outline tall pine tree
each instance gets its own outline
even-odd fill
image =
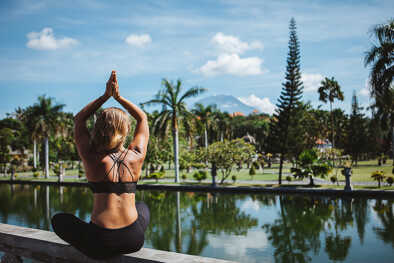
[[[291,150],[291,148],[295,146],[294,143],[296,143],[299,129],[299,118],[298,113],[301,102],[303,88],[303,84],[301,80],[299,43],[296,33],[296,23],[294,18],[291,18],[289,28],[290,32],[289,49],[285,79],[279,99],[278,98],[277,108],[273,116],[273,120],[270,127],[270,144],[272,152],[280,154],[279,181],[280,185],[282,182],[282,174],[284,158]]]
[[[362,112],[363,108],[359,106],[358,99],[354,90],[352,100],[352,108],[347,128],[347,134],[348,138],[347,139],[346,152],[351,155],[352,159],[352,163],[354,162],[356,166],[361,154],[366,152],[367,140],[368,136],[367,132],[366,121],[364,114]]]

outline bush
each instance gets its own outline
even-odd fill
[[[289,183],[290,182],[292,181],[292,177],[288,175],[287,177],[286,175],[286,179]]]
[[[193,174],[193,176],[197,181],[201,182],[201,181],[206,179],[207,177],[207,172],[202,170],[198,171]]]
[[[236,175],[232,175],[231,180],[232,178],[233,183],[235,183],[237,179],[237,176]]]
[[[36,178],[38,178],[40,176],[40,172],[36,171],[33,172],[33,177]]]
[[[155,172],[150,174],[149,174],[148,178],[151,179],[155,179],[156,181],[157,183],[158,181],[158,180],[164,177],[165,175],[165,173],[161,172]]]
[[[183,179],[181,180],[186,180],[187,178],[186,174],[182,174],[181,178]]]
[[[257,174],[256,173],[254,165],[253,164],[249,170],[249,175],[253,176]]]
[[[381,181],[383,181],[385,177],[385,176],[383,171],[376,171],[372,173],[371,178],[372,178],[376,181],[378,181],[378,186],[380,189]]]
[[[386,178],[387,185],[388,183],[391,187],[394,182],[394,177],[390,176]]]
[[[252,163],[252,167],[253,167],[258,170],[260,167],[258,162],[256,161]]]
[[[331,183],[333,183],[333,184],[337,182],[338,180],[336,176],[331,176],[330,179]]]

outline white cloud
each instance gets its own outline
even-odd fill
[[[66,37],[60,39],[56,39],[54,35],[53,30],[52,28],[45,28],[40,32],[31,32],[27,34],[28,41],[26,45],[29,48],[40,50],[53,50],[60,49],[72,46],[78,44],[78,41],[72,38]]]
[[[251,42],[250,44],[246,42],[243,42],[236,37],[235,36],[227,35],[222,34],[224,33],[218,32],[212,39],[212,41],[222,52],[227,53],[232,53],[241,54],[248,50],[257,49],[262,49],[263,47],[262,43],[258,41]]]
[[[246,236],[226,235],[222,234],[218,235],[208,235],[209,244],[215,249],[224,249],[224,252],[228,255],[233,259],[237,261],[250,262],[271,262],[271,255],[267,255],[263,256],[258,259],[255,258],[250,254],[256,251],[262,252],[265,251],[268,245],[268,240],[265,232],[261,230],[249,230]]]
[[[319,86],[320,86],[321,81],[325,78],[320,74],[311,74],[303,73],[301,77],[302,82],[303,80],[304,90],[306,92],[310,92],[317,91]]]
[[[125,40],[125,41],[127,44],[139,47],[142,47],[147,45],[151,43],[152,41],[152,40],[149,34],[144,34],[140,35],[130,34]]]
[[[364,88],[363,88],[357,93],[360,95],[366,97],[370,96],[370,88],[369,79],[367,79],[365,80],[365,84]]]
[[[275,105],[271,103],[269,98],[265,97],[266,98],[260,98],[256,96],[253,94],[252,94],[247,97],[239,97],[238,99],[242,102],[247,105],[255,108],[260,112],[271,114],[273,114],[275,110]]]
[[[222,74],[227,74],[240,76],[253,75],[258,75],[263,73],[261,68],[262,60],[257,57],[241,58],[236,54],[223,54],[218,56],[217,60],[209,60],[206,64],[202,66],[199,70],[202,74],[208,76],[212,76]]]

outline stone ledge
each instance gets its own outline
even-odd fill
[[[230,263],[234,261],[229,261],[211,258],[183,254],[158,250],[147,248],[143,248],[138,252],[120,256],[106,261],[99,261],[90,259],[63,241],[53,232],[5,224],[0,224],[0,251],[13,255],[29,258],[43,262],[73,262],[77,263],[82,262],[90,263],[99,262],[145,263],[168,262],[214,263]]]

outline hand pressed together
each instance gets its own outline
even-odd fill
[[[111,75],[109,79],[106,84],[106,88],[105,95],[109,97],[112,96],[116,99],[119,98],[119,86],[117,81],[116,72],[117,71],[112,71]]]

